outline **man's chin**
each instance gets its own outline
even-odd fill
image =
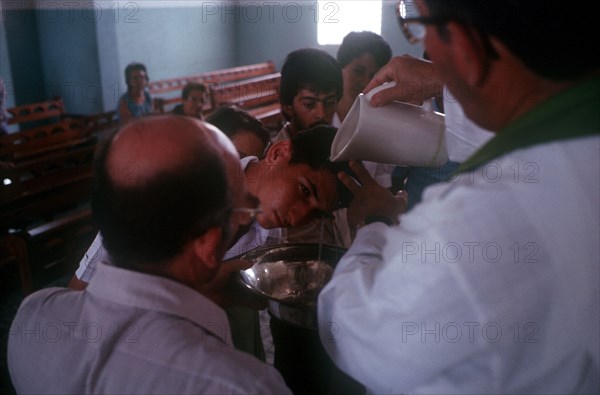
[[[326,125],[324,126],[329,126],[332,124],[327,122],[323,120],[324,121],[319,121],[312,124],[307,128],[307,130],[312,128],[314,127],[321,126]]]
[[[262,228],[267,229],[273,229],[281,226],[278,226],[271,221],[259,215],[256,220],[256,221]]]

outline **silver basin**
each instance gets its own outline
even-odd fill
[[[243,286],[252,292],[265,297],[269,300],[268,307],[270,312],[278,318],[292,324],[307,328],[317,329],[316,307],[318,294],[331,277],[335,266],[346,250],[335,246],[322,245],[319,260],[319,244],[294,243],[292,244],[281,244],[262,247],[250,251],[237,257],[254,263],[252,267],[239,273],[237,279]]]

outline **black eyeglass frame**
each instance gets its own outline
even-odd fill
[[[424,25],[438,25],[443,24],[453,19],[449,17],[438,17],[424,16],[404,18],[401,14],[401,5],[407,2],[401,0],[396,4],[395,9],[399,25],[399,26],[407,41],[411,44],[415,44],[422,40],[422,39],[414,36],[408,27],[409,23],[418,23]]]
[[[396,12],[399,25],[401,30],[407,41],[411,44],[415,44],[423,40],[422,38],[416,38],[407,26],[411,23],[418,23],[424,25],[442,25],[454,20],[461,23],[460,18],[449,16],[426,16],[405,18],[400,15],[400,3],[396,7]],[[479,28],[471,24],[465,24],[470,26],[477,31],[477,32],[481,37],[484,49],[492,59],[498,59],[499,57],[498,53],[493,47],[489,39],[488,35]]]
[[[398,21],[402,32],[407,40],[411,44],[415,44],[421,41],[423,39],[415,37],[408,27],[409,23],[418,23],[424,25],[440,25],[445,23],[451,20],[453,18],[431,17],[419,17],[403,18],[398,11]]]

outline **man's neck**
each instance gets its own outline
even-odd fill
[[[574,81],[554,81],[542,78],[522,66],[514,67],[509,62],[499,66],[505,69],[491,74],[484,85],[472,87],[465,86],[463,90],[467,95],[459,99],[466,115],[480,126],[491,131],[499,132],[544,101],[573,85]],[[510,87],[506,85],[505,75],[512,75]],[[519,61],[513,58],[512,62]]]
[[[289,122],[286,130],[290,138],[293,138],[299,131],[299,129],[293,122]]]

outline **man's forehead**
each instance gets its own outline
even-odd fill
[[[329,88],[318,88],[314,86],[302,86],[298,92],[297,97],[302,98],[313,98],[317,99],[331,96],[335,96],[336,92],[335,88],[327,89]]]

